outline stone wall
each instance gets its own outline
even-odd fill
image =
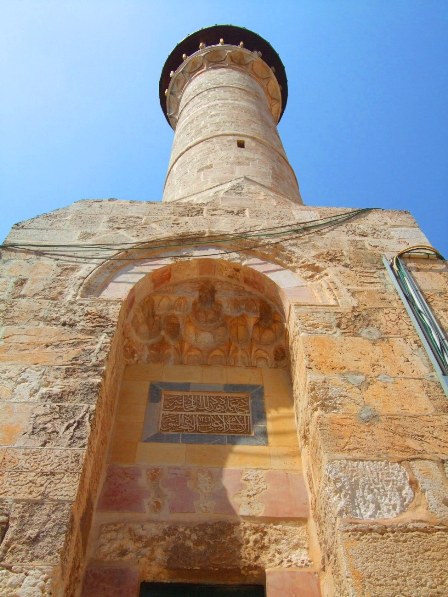
[[[283,305],[288,329],[294,402],[303,470],[310,496],[311,518],[306,526],[312,569],[319,570],[323,595],[383,595],[391,592],[402,595],[446,595],[448,579],[445,569],[447,533],[447,403],[431,365],[382,264],[382,254],[392,255],[408,246],[427,242],[408,213],[376,210],[323,230],[293,235],[274,244],[233,240],[226,248],[213,241],[207,255],[226,250],[218,259],[257,271],[278,288],[278,305]],[[148,278],[148,259],[174,262],[202,254],[203,246],[179,247],[179,239],[194,234],[217,234],[320,220],[346,210],[295,206],[273,195],[259,195],[250,182],[224,186],[210,194],[208,204],[169,204],[116,201],[84,201],[13,227],[8,243],[144,243],[144,251],[131,257],[143,269],[139,272],[123,259],[98,268],[98,261],[44,255],[18,249],[2,250],[2,309],[0,435],[2,527],[0,593],[11,595],[75,595],[80,591],[91,519],[99,495],[124,365],[121,343],[126,313],[120,311],[123,300],[136,281]],[[417,277],[441,321],[445,321],[446,265],[428,260]],[[247,536],[246,525],[257,525],[239,512],[238,531],[228,521],[220,530],[223,536]],[[281,591],[299,581],[267,573],[267,587]],[[127,462],[132,474],[148,483],[152,466]],[[176,463],[159,463],[165,479],[169,478]],[[236,470],[268,470],[261,467],[233,465]],[[126,571],[123,583],[139,581]],[[300,531],[290,541],[300,547]],[[114,533],[119,522],[113,520],[109,531]],[[278,274],[265,265],[274,263]],[[191,466],[185,466],[183,474],[189,475]]]

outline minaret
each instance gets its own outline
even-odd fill
[[[255,33],[243,28],[227,25],[217,25],[195,32],[177,45],[165,63],[160,80],[160,96],[162,109],[175,134],[162,201],[194,200],[200,193],[203,201],[206,192],[237,180],[249,179],[267,190],[297,203],[302,203],[296,177],[288,160],[277,130],[277,125],[283,113],[287,98],[287,81],[284,67],[278,55],[269,43]]]

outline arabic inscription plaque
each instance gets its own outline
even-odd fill
[[[252,427],[250,397],[250,393],[230,393],[209,391],[205,392],[191,391],[174,391],[164,390],[162,394],[162,401],[160,414],[159,431],[163,433],[227,434],[252,435]]]

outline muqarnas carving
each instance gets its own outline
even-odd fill
[[[277,309],[264,299],[228,282],[211,280],[195,280],[165,287],[162,293],[154,293],[146,297],[133,307],[126,324],[125,356],[128,363],[157,363],[203,365],[219,365],[273,367],[285,367],[287,362],[286,333],[282,317]]]

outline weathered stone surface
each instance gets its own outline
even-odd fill
[[[340,375],[324,375],[311,373],[308,377],[308,419],[314,413],[320,411],[324,413],[359,413],[363,407],[368,406],[373,408],[381,415],[397,414],[428,414],[436,412],[448,413],[448,404],[442,388],[438,381],[407,379],[385,376],[372,377],[358,373],[347,373]],[[301,383],[299,378],[297,384]]]
[[[338,516],[365,519],[374,519],[393,518],[405,511],[413,500],[414,495],[409,483],[409,478],[404,468],[396,463],[377,461],[333,461],[326,466],[326,474],[323,481],[324,491],[328,500],[328,506],[334,509]]]
[[[27,279],[22,279],[23,281],[16,293],[16,298],[39,298],[57,301],[61,299],[73,298],[76,294],[77,286],[81,283],[83,278],[87,273],[91,266],[62,264],[52,263],[52,272],[47,275],[32,275]],[[78,285],[74,282],[78,278]],[[65,231],[63,235],[68,234]]]
[[[71,329],[75,333],[95,330],[96,332],[107,331],[114,332],[117,321],[120,305],[113,302],[95,302],[87,300],[79,301],[80,300],[55,301],[44,299],[32,299],[0,301],[0,318],[6,326],[28,326],[37,325],[41,327],[50,326],[58,326]]]
[[[44,498],[70,500],[75,498],[78,488],[78,484],[84,452],[79,450],[29,449],[12,448],[6,450],[4,458],[0,465],[1,478],[0,485],[0,495],[4,497],[22,499],[40,499]]]
[[[296,311],[296,324],[298,333],[323,335],[350,336],[359,336],[373,341],[388,337],[416,337],[412,324],[403,307],[389,308],[352,309],[346,312],[324,311],[309,312],[302,309]]]
[[[96,363],[100,358],[104,359],[110,347],[110,341],[105,333],[94,337],[81,332],[76,332],[62,328],[38,327],[20,328],[22,327],[3,327],[3,342],[0,346],[0,362],[9,362],[13,364],[46,365],[55,365],[81,363]]]
[[[353,531],[343,533],[344,564],[342,576],[339,580],[339,595],[368,595],[372,597],[383,597],[387,595],[400,596],[445,596],[448,592],[448,577],[446,569],[446,555],[448,551],[448,533],[446,528],[433,527],[388,528],[377,526],[359,532]]]
[[[139,573],[138,569],[130,567],[126,568],[108,567],[104,568],[96,567],[89,567],[86,572],[82,592],[82,597],[135,597],[138,592],[140,584]]]
[[[19,441],[20,446],[35,447],[63,447],[80,449],[86,447],[91,427],[91,422],[93,415],[93,408],[86,405],[63,405],[44,404],[34,407],[27,427]]]
[[[30,367],[4,364],[0,366],[0,396],[1,400],[26,401],[35,399],[40,388],[45,368],[43,367]]]
[[[14,566],[10,569],[0,568],[0,594],[6,597],[49,597],[53,594],[51,584],[51,568],[40,567],[38,568],[26,568],[18,566]]]
[[[429,510],[439,518],[448,519],[448,480],[445,475],[441,464],[433,461],[415,460],[410,463],[411,469],[417,479],[418,483],[426,498]]]
[[[295,570],[270,569],[266,571],[266,590],[268,597],[320,597],[319,581],[316,574],[312,572]]]
[[[405,263],[408,269],[412,274],[418,285],[425,293],[430,290],[442,292],[448,292],[448,267],[446,261],[434,258],[426,259],[414,259],[411,257],[405,257]]]
[[[40,402],[48,402],[64,404],[72,403],[87,404],[96,404],[99,398],[104,371],[100,361],[94,364],[85,366],[53,366],[45,368],[39,390],[36,397]]]
[[[66,472],[78,472],[82,464],[84,454],[83,450],[34,449],[14,448],[12,449],[7,449],[1,465],[5,470],[18,471],[16,470],[30,471],[53,472],[60,470]]]
[[[392,307],[398,309],[402,306],[402,304],[398,296],[398,294],[394,293],[391,286],[388,290],[384,290],[375,288],[359,289],[351,289],[350,292],[355,305],[358,307],[379,308],[388,308]]]
[[[145,499],[149,496],[149,492],[143,483],[144,479],[142,470],[137,467],[125,467],[114,465],[108,467],[107,475],[98,506],[99,510],[104,510],[136,512],[145,512]]]
[[[133,561],[138,560],[144,571],[144,576],[149,577],[158,570],[186,570],[190,569],[209,570],[230,570],[235,569],[248,572],[273,567],[307,567],[310,562],[307,550],[307,531],[304,525],[282,523],[268,524],[245,522],[238,523],[222,522],[214,522],[199,524],[181,524],[173,525],[155,522],[139,524],[135,523],[105,524],[100,527],[96,554],[97,558],[106,561]]]
[[[33,408],[31,404],[10,402],[0,402],[0,420],[2,424],[0,427],[0,445],[5,446],[14,445],[19,439],[24,430],[29,423]]]
[[[442,291],[438,292],[432,291],[425,291],[425,298],[429,304],[434,314],[445,331],[448,329],[448,315],[446,307],[448,303],[448,291]]]
[[[307,394],[308,400],[308,404],[297,404],[296,408],[299,410],[304,435],[308,436],[310,425],[310,421],[314,413],[318,412],[327,413],[357,413],[364,406],[364,401],[362,387],[368,383],[366,377],[362,375],[348,374],[345,376],[327,376],[310,374],[308,378]],[[296,384],[297,386],[301,383],[302,371],[296,377]]]
[[[83,379],[72,378],[69,382],[63,380],[59,380],[53,384],[44,385],[46,381],[44,378],[44,383],[40,389],[36,397],[41,402],[47,402],[57,404],[68,404],[72,403],[83,404],[95,404],[99,397],[102,382],[101,378]]]
[[[95,403],[98,398],[103,372],[102,367],[95,363],[88,367],[88,377],[82,366],[28,366],[8,364],[0,364],[0,399],[15,402],[42,401],[65,403],[69,402],[90,403]]]
[[[11,471],[0,476],[0,496],[4,497],[20,499],[40,499],[47,498],[52,499],[73,500],[76,496],[78,488],[79,475],[61,472],[55,473],[50,473],[15,471]]]
[[[415,415],[435,412],[448,413],[448,404],[441,385],[438,381],[407,379],[394,378],[386,376],[379,376],[375,379],[368,379],[368,384],[364,391],[365,402],[373,407],[381,414],[402,414],[406,413]]]
[[[329,336],[304,337],[304,343],[310,366],[316,371],[326,374],[353,372],[359,374],[377,376],[381,375],[413,377],[423,377],[432,371],[428,360],[423,351],[415,342],[399,338],[391,338],[373,343],[370,339],[362,338],[337,338]]]
[[[19,564],[38,565],[54,565],[59,563],[61,554],[70,522],[70,505],[51,502],[41,503],[26,502],[14,504],[10,516],[9,527],[0,548],[0,561],[3,565],[12,566]]]
[[[11,500],[4,499],[0,499],[0,545],[3,540],[4,536],[5,535],[9,525],[9,521],[11,506]]]
[[[301,474],[282,471],[267,471],[259,469],[224,469],[200,467],[148,467],[109,465],[98,506],[99,511],[132,512],[147,512],[152,517],[157,517],[163,520],[179,514],[192,514],[196,515],[213,514],[233,516],[257,516],[276,519],[307,518],[309,514],[307,491]]]
[[[448,439],[446,431],[448,420],[447,415],[396,416],[383,416],[364,423],[359,417],[347,415],[325,415],[318,418],[313,444],[320,445],[322,450],[334,459],[349,456],[356,459],[383,459],[400,460],[408,458],[423,457],[427,455],[440,458],[448,458]]]

